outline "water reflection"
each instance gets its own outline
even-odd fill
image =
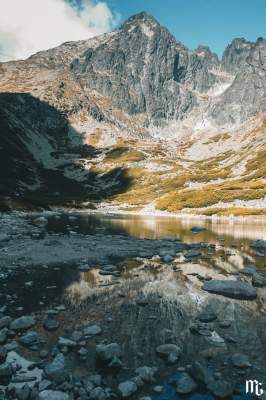
[[[266,225],[265,221],[244,222],[237,220],[213,220],[190,218],[159,217],[147,216],[123,215],[96,215],[81,213],[71,217],[66,214],[62,214],[58,220],[50,216],[48,227],[48,231],[53,232],[66,232],[69,230],[76,230],[81,233],[86,234],[102,232],[117,234],[126,234],[131,236],[154,239],[167,236],[175,237],[188,242],[208,241],[217,242],[219,237],[229,240],[242,240],[242,242],[260,239],[266,240]],[[191,228],[196,225],[207,229],[208,230],[195,235],[191,232]]]

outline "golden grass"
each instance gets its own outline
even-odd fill
[[[259,178],[266,178],[266,150],[264,149],[259,151],[258,151],[256,155],[253,159],[248,161],[246,165],[246,172],[251,173],[250,177],[258,179]]]
[[[219,202],[231,202],[238,199],[248,201],[248,200],[261,199],[266,195],[266,189],[264,185],[263,188],[257,188],[257,186],[262,187],[259,182],[253,182],[247,183],[231,181],[232,182],[227,182],[217,185],[209,185],[203,188],[179,190],[180,191],[172,191],[158,200],[157,204],[157,208],[172,212],[179,211],[185,208],[197,208],[208,207],[216,204]]]
[[[145,156],[144,155],[141,151],[129,149],[125,147],[115,147],[107,154],[104,161],[107,162],[125,163],[136,162],[144,160]]]
[[[205,210],[201,210],[196,213],[198,214],[208,216],[216,215],[219,216],[228,216],[232,215],[237,216],[257,216],[255,215],[262,216],[266,216],[266,208],[254,209],[256,208],[236,207],[232,207],[228,208],[209,208]]]

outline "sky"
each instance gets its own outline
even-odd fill
[[[12,59],[25,58],[38,51],[54,47],[66,41],[84,39],[113,30],[121,25],[123,21],[132,15],[142,11],[145,11],[152,15],[163,25],[167,27],[174,36],[188,47],[192,49],[201,44],[207,45],[220,56],[228,44],[236,37],[243,37],[254,42],[259,37],[266,37],[266,0],[0,0],[0,61],[6,61]]]

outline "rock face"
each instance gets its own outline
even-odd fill
[[[246,65],[249,54],[252,46],[251,42],[247,41],[243,38],[236,38],[228,45],[223,54],[222,59],[222,65],[225,70],[230,73],[236,73]]]
[[[239,281],[219,280],[210,280],[212,281],[205,282],[202,289],[211,293],[219,294],[228,297],[243,300],[254,300],[257,296],[257,292],[255,288],[247,283]]]
[[[210,114],[218,125],[229,125],[238,124],[257,114],[259,112],[265,113],[266,109],[265,97],[266,91],[266,40],[259,38],[255,43],[251,43],[241,40],[236,40],[237,45],[232,43],[226,51],[224,55],[223,63],[227,70],[236,74],[232,84],[218,99],[210,109]]]
[[[112,105],[131,114],[140,114],[145,113],[147,122],[151,121],[156,122],[167,119],[178,119],[183,118],[184,114],[193,108],[197,101],[193,91],[197,90],[202,92],[208,89],[215,80],[209,72],[205,63],[202,58],[175,40],[173,36],[153,18],[145,13],[142,13],[132,17],[116,32],[112,34],[97,47],[90,47],[78,58],[74,60],[70,67],[75,76],[84,82],[86,86],[112,99]]]

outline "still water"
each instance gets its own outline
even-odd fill
[[[195,321],[199,309],[210,310],[216,313],[219,321],[230,319],[232,323],[226,332],[215,322],[215,331],[223,338],[229,337],[228,343],[222,352],[218,352],[210,366],[215,371],[221,371],[227,380],[231,378],[232,370],[236,375],[232,379],[242,385],[244,381],[230,365],[231,354],[246,351],[259,371],[266,361],[265,347],[266,343],[265,316],[265,299],[262,287],[259,301],[235,303],[219,296],[202,296],[202,281],[208,277],[219,279],[227,278],[237,274],[244,266],[252,264],[262,273],[266,273],[266,256],[250,246],[252,241],[260,239],[266,240],[266,222],[219,221],[156,217],[89,215],[84,213],[73,214],[50,215],[45,230],[49,235],[91,235],[97,235],[104,241],[106,235],[157,239],[172,237],[184,242],[197,245],[200,250],[199,255],[187,261],[182,253],[178,254],[173,264],[164,264],[157,260],[125,260],[116,265],[119,272],[117,276],[102,276],[96,267],[81,270],[78,265],[55,265],[51,268],[46,268],[17,272],[5,284],[10,292],[15,293],[14,308],[22,306],[26,312],[35,312],[63,303],[67,304],[67,310],[60,324],[68,329],[74,330],[76,325],[85,321],[100,324],[103,328],[103,336],[107,341],[122,343],[124,351],[124,361],[131,371],[146,362],[150,365],[159,365],[155,347],[168,341],[181,344],[182,350],[181,366],[189,364],[199,357],[204,358],[207,351],[212,347],[216,350],[216,344],[211,341],[210,336],[191,335],[190,328],[191,321]],[[160,381],[164,388],[161,394],[154,394],[151,398],[158,400],[170,400],[178,398],[172,385],[168,384],[169,378],[174,379],[175,369],[160,364]],[[194,399],[214,399],[209,393],[199,392],[188,398]],[[195,234],[191,230],[196,226],[206,229]],[[247,397],[240,391],[233,399],[243,399]],[[257,372],[256,376],[263,376],[263,372]]]

